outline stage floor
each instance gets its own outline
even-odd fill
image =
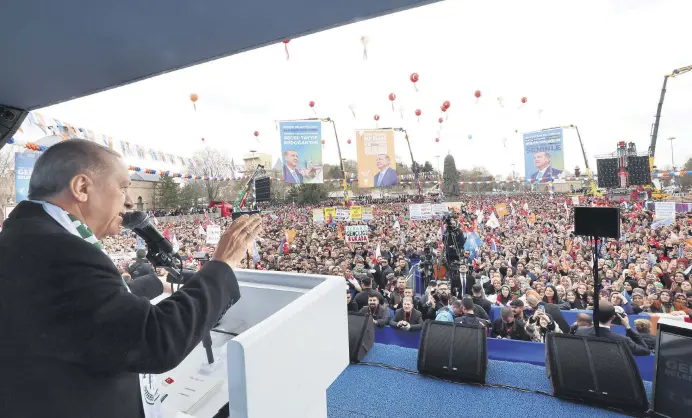
[[[553,418],[557,416],[569,417],[586,416],[590,418],[623,416],[616,412],[564,401],[531,391],[552,392],[544,367],[523,363],[514,363],[489,360],[487,383],[518,387],[529,390],[525,392],[510,389],[454,384],[401,371],[366,365],[349,365],[327,391],[328,414],[329,418],[372,417],[388,418],[393,416],[430,418],[463,411],[466,416],[493,417],[524,416]],[[417,350],[390,345],[376,344],[363,361],[379,363],[411,370],[417,370]],[[645,388],[651,398],[651,382],[644,381]]]

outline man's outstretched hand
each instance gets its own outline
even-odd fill
[[[261,217],[258,215],[249,216],[243,215],[231,224],[221,237],[211,260],[221,261],[226,263],[233,268],[244,258],[248,247],[257,237],[261,230]]]

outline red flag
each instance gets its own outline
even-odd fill
[[[169,229],[170,228],[166,228],[163,233],[163,235],[166,239],[170,241],[171,239],[171,233]]]

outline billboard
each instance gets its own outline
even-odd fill
[[[280,123],[280,134],[283,168],[283,179],[286,183],[297,184],[306,184],[323,183],[321,121],[289,121]]]
[[[525,179],[529,180],[533,183],[548,182],[559,178],[564,177],[564,159],[563,132],[562,128],[552,129],[534,132],[524,133],[523,137],[524,145],[525,173]]]
[[[27,153],[15,153],[15,178],[16,204],[27,199],[29,188],[30,179],[32,174],[35,163],[40,154],[38,153],[29,152]]]
[[[381,187],[388,187],[398,184],[398,176],[396,172],[396,163],[394,145],[394,134],[393,130],[365,130],[356,132],[357,148],[358,178],[358,184],[359,188]]]

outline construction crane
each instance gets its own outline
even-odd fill
[[[248,193],[253,182],[256,178],[265,175],[265,170],[263,165],[257,165],[254,171],[242,188],[240,189],[234,202],[233,207],[234,213],[243,211],[247,199]]]
[[[665,75],[654,123],[652,129],[650,146],[649,147],[649,160],[650,170],[652,174],[652,185],[653,183],[654,161],[659,127],[663,103],[666,92],[667,82],[669,78],[674,78],[685,73],[692,71],[692,65],[673,70],[672,73]],[[652,198],[664,198],[663,193],[654,186],[652,192]]]

